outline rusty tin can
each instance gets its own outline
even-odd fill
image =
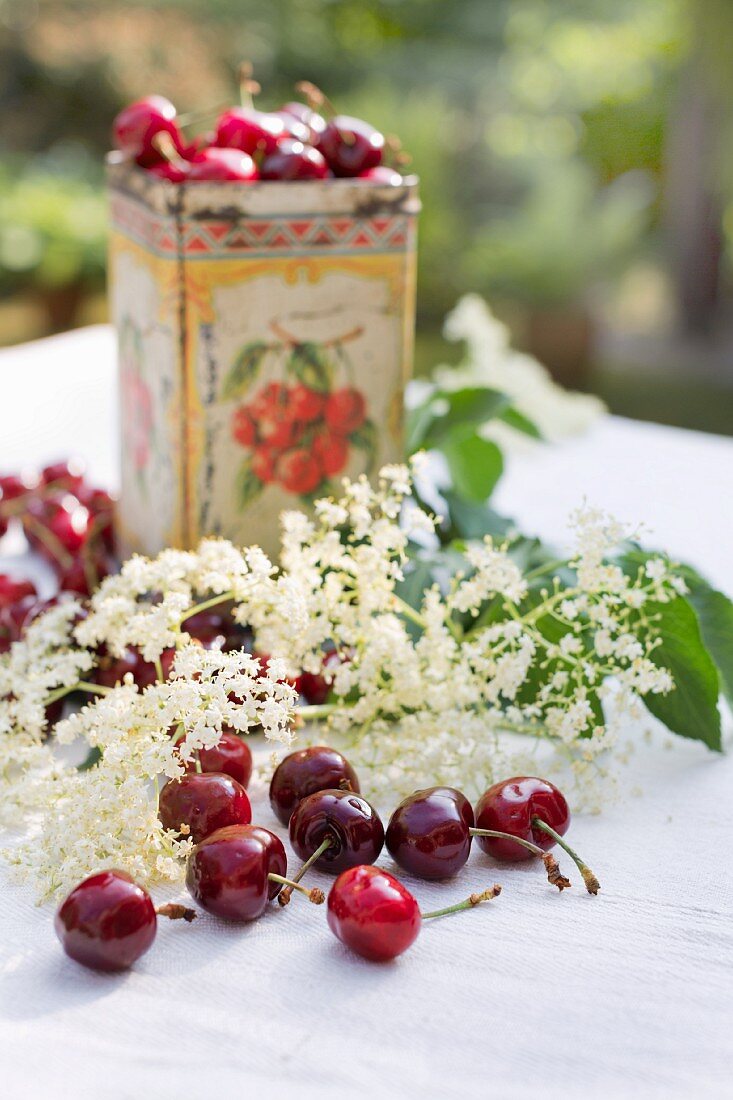
[[[277,551],[280,510],[309,505],[315,497],[330,493],[344,475],[354,476],[402,458],[402,395],[411,367],[414,330],[416,220],[419,207],[416,178],[389,186],[345,179],[299,182],[170,184],[111,156],[107,162],[111,223],[109,276],[111,308],[118,334],[122,432],[122,472],[119,524],[122,551],[153,554],[166,546],[191,547],[204,535],[222,535],[239,544],[259,544],[272,555]]]

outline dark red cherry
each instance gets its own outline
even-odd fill
[[[359,173],[357,178],[371,181],[373,183],[395,186],[404,183],[404,177],[398,172],[386,165],[378,165]]]
[[[127,649],[121,657],[114,657],[104,652],[100,656],[95,674],[96,683],[105,687],[114,687],[123,682],[125,676],[128,672],[132,674],[134,681],[141,690],[153,684],[157,678],[155,665],[145,661],[139,651],[132,649]]]
[[[72,891],[57,911],[54,923],[56,933],[67,955],[76,961],[95,970],[114,971],[128,968],[149,949],[156,935],[157,921],[155,909],[148,893],[134,882],[126,872],[117,870],[105,870],[87,878]]]
[[[275,151],[280,140],[289,137],[289,129],[283,118],[276,114],[270,114],[248,107],[233,107],[222,114],[217,124],[215,139],[215,146],[239,150],[251,156],[256,154],[267,155]]]
[[[386,833],[386,848],[402,869],[418,877],[430,880],[440,880],[456,875],[465,864],[470,853],[472,839],[469,830],[474,826],[474,814],[469,800],[458,790],[448,787],[436,787],[415,792],[402,801],[392,815]]]
[[[251,778],[253,763],[250,748],[242,738],[233,732],[224,731],[218,744],[212,748],[203,748],[196,751],[193,759],[185,763],[186,770],[191,773],[196,772],[198,763],[203,773],[222,773],[228,775],[239,783],[242,787],[246,788]]]
[[[294,133],[287,119],[295,120],[300,126],[305,127],[307,136],[299,139],[316,145],[319,136],[326,129],[326,122],[323,116],[301,101],[292,101],[283,105],[275,114],[284,118],[293,136],[298,137],[298,133]]]
[[[291,181],[326,178],[330,173],[325,160],[321,153],[312,146],[296,140],[286,139],[280,142],[276,150],[266,156],[261,165],[260,174],[262,179],[271,180]]]
[[[308,860],[327,839],[331,843],[313,864],[320,870],[335,874],[355,865],[372,863],[378,858],[384,843],[384,829],[376,810],[364,799],[350,791],[340,790],[320,790],[302,799],[294,810],[289,823],[290,842],[297,855],[304,860]]]
[[[98,586],[102,579],[109,575],[112,570],[110,560],[104,552],[94,551],[93,553],[75,558],[69,566],[59,567],[57,573],[60,591],[86,597],[90,596]]]
[[[40,479],[43,486],[63,490],[74,493],[83,485],[85,469],[85,462],[79,458],[72,458],[65,461],[60,461],[46,466],[41,470]]]
[[[220,917],[235,921],[248,921],[256,919],[264,912],[268,902],[277,895],[283,885],[268,879],[269,874],[286,875],[287,861],[284,847],[279,838],[266,829],[251,825],[235,825],[213,833],[195,847],[188,860],[186,880],[187,887],[193,898],[206,910]]]
[[[139,163],[157,163],[160,159],[160,155],[154,143],[156,137],[163,134],[168,135],[178,153],[182,152],[184,144],[176,119],[176,109],[170,101],[161,96],[151,95],[135,102],[124,108],[116,117],[113,124],[113,139],[116,147],[127,155],[137,159]]]
[[[340,789],[348,783],[352,791],[358,793],[360,789],[358,778],[354,770],[343,755],[328,746],[314,746],[291,753],[280,762],[272,777],[269,793],[270,803],[274,813],[283,825],[287,825],[294,810],[302,799],[318,791]]]
[[[7,574],[0,574],[0,607],[11,607],[27,597],[37,597],[37,592],[35,585],[30,580],[15,578]]]
[[[162,160],[158,162],[147,166],[149,173],[166,180],[176,183],[184,182],[188,177],[190,169],[190,163],[183,158],[173,161]]]
[[[334,174],[341,177],[351,177],[358,176],[365,171],[380,164],[384,147],[384,136],[372,126],[362,120],[343,115],[337,115],[328,122],[318,139],[317,146]]]
[[[482,795],[475,807],[476,828],[505,832],[531,842],[547,852],[555,843],[553,838],[533,824],[533,817],[539,817],[559,834],[564,835],[570,825],[570,812],[563,794],[551,782],[535,777],[515,777],[495,784]],[[532,858],[532,852],[506,839],[478,836],[477,841],[482,849],[496,859],[503,861],[518,861]]]
[[[23,497],[31,490],[31,486],[22,478],[15,475],[8,475],[0,476],[0,502],[8,502],[12,500],[17,500]]]
[[[217,830],[233,825],[245,825],[251,823],[251,805],[244,787],[230,776],[222,773],[207,773],[189,772],[180,779],[170,779],[160,791],[158,813],[159,819],[165,828],[189,836],[197,843]]]
[[[328,896],[327,917],[329,926],[340,941],[362,957],[374,961],[385,961],[393,959],[409,948],[418,936],[421,926],[421,916],[417,900],[394,876],[379,868],[361,865],[350,868],[341,873],[334,883]]]
[[[189,182],[216,181],[232,181],[249,182],[258,178],[258,170],[252,158],[247,154],[236,149],[208,147],[195,154],[187,178]]]

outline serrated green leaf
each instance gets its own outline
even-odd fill
[[[258,375],[264,357],[269,349],[267,345],[261,342],[246,344],[237,355],[232,366],[225,379],[222,391],[222,399],[226,401],[243,396],[248,390]]]
[[[498,414],[498,418],[509,426],[537,440],[543,440],[542,434],[534,422],[514,407],[510,406]]]
[[[655,627],[663,643],[652,652],[651,659],[656,666],[669,671],[676,685],[668,695],[645,695],[642,700],[647,709],[673,732],[687,738],[702,741],[712,750],[721,751],[721,727],[718,706],[720,683],[717,669],[705,645],[696,613],[691,603],[685,598],[679,597],[666,604],[647,603],[644,608],[645,614],[661,616]]]
[[[253,472],[250,461],[245,461],[240,467],[236,480],[236,491],[238,507],[242,511],[261,495],[264,489],[264,484]]]
[[[484,439],[472,431],[455,430],[445,441],[443,452],[449,467],[454,489],[461,496],[470,501],[479,502],[485,501],[489,497],[503,470],[503,457],[499,448],[494,442]]]
[[[349,438],[352,444],[366,453],[366,473],[370,474],[373,470],[376,461],[377,445],[377,432],[374,423],[367,419],[362,426],[351,434]]]
[[[442,447],[457,429],[464,430],[479,427],[500,414],[508,406],[510,399],[504,393],[484,387],[472,387],[454,391],[442,391],[434,396],[431,403],[434,414],[432,422],[427,425],[420,445],[428,449]],[[439,412],[441,405],[445,405],[445,411]]]
[[[298,380],[309,388],[321,393],[327,393],[332,389],[333,381],[333,368],[330,358],[323,348],[314,343],[304,342],[293,347],[288,361],[288,370],[295,375]]]
[[[683,565],[681,572],[689,588],[688,598],[697,614],[703,639],[719,671],[722,689],[729,701],[733,702],[733,602],[723,593],[715,589],[699,574],[691,567]]]

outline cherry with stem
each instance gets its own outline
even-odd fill
[[[485,901],[492,900],[501,894],[502,888],[500,884],[495,884],[480,893],[473,893],[467,898],[455,904],[436,910],[428,912],[421,912],[422,919],[430,919],[447,915],[464,910],[474,908]]]
[[[319,846],[301,866],[296,874],[293,876],[292,883],[285,888],[278,896],[278,903],[283,907],[289,904],[293,888],[304,889],[297,885],[310,868],[333,843],[332,837],[326,836]]]
[[[600,889],[600,883],[596,876],[588,866],[561,836],[548,824],[535,815],[532,819],[533,826],[550,836],[568,855],[575,863],[582,877],[588,892],[593,895],[597,895]]]

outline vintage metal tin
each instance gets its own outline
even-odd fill
[[[420,207],[414,177],[395,187],[350,180],[242,184],[212,183],[170,184],[111,156],[108,162],[111,227],[109,275],[111,307],[119,338],[122,430],[122,477],[119,523],[123,552],[155,553],[165,546],[191,547],[205,534],[220,534],[240,544],[258,543],[271,554],[277,552],[279,512],[285,508],[308,506],[314,497],[328,493],[343,475],[356,475],[402,457],[402,394],[411,369],[414,326],[416,216]]]

